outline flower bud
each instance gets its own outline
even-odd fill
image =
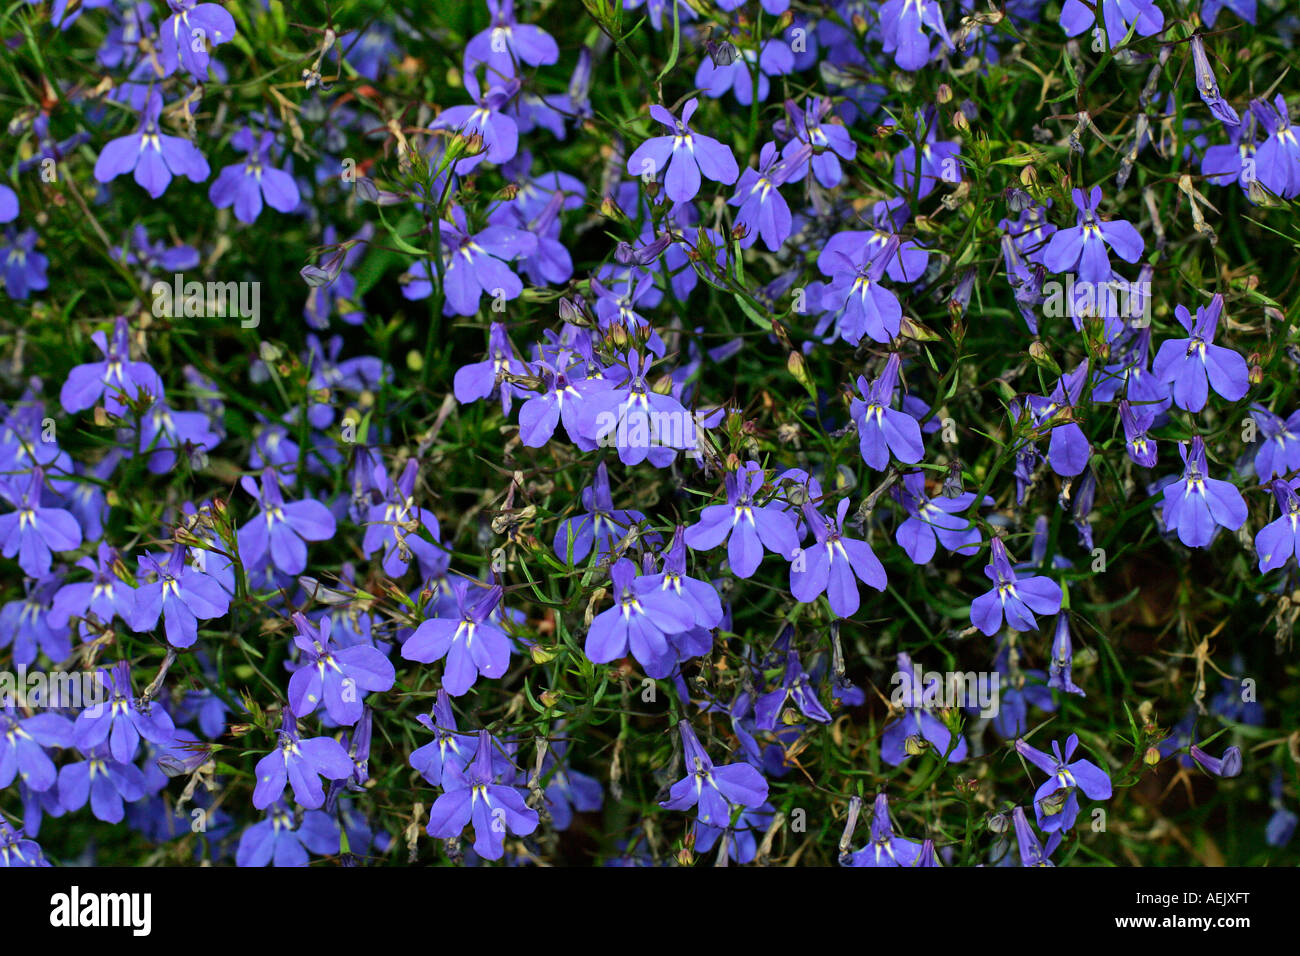
[[[1040,341],[1034,341],[1029,348],[1030,359],[1036,364],[1056,377],[1062,376],[1062,371],[1044,344]]]

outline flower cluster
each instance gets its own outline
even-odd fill
[[[0,429],[0,865],[71,863],[90,819],[97,862],[115,863],[129,829],[177,861],[299,866],[318,861],[624,865],[796,861],[849,866],[1050,865],[1077,860],[1185,862],[1192,845],[1151,826],[1147,774],[1195,775],[1279,856],[1234,839],[1245,862],[1282,860],[1296,826],[1294,596],[1300,581],[1300,346],[1286,318],[1300,308],[1287,261],[1298,235],[1289,210],[1300,193],[1300,139],[1277,51],[1294,52],[1295,24],[1245,1],[1014,0],[989,13],[964,0],[600,0],[554,18],[555,4],[489,0],[430,26],[368,1],[317,28],[287,22],[279,4],[99,2],[37,6],[4,39],[19,90],[0,197]],[[1122,845],[1102,822],[1128,821]]]

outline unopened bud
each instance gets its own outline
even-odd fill
[[[787,361],[787,368],[791,375],[811,394],[816,395],[815,385],[808,371],[803,355],[797,351],[790,351]]]
[[[602,199],[600,207],[600,211],[602,216],[620,221],[626,222],[627,218],[626,214],[617,203],[612,196],[607,196]]]
[[[1049,372],[1054,376],[1058,377],[1062,374],[1059,366],[1046,347],[1041,341],[1034,341],[1029,348],[1029,355],[1034,364]]]

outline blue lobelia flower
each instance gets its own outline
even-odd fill
[[[47,867],[52,865],[43,856],[40,846],[33,840],[26,838],[23,829],[12,830],[4,819],[0,819],[0,867]]]
[[[919,463],[925,454],[919,423],[910,414],[892,408],[898,385],[901,356],[896,352],[892,352],[879,376],[869,384],[863,376],[858,376],[857,384],[861,398],[854,397],[850,404],[850,413],[857,426],[861,456],[872,470],[883,471],[889,466],[891,452],[899,461],[909,464]]]
[[[373,646],[361,644],[341,648],[330,639],[331,619],[325,616],[316,627],[304,615],[296,612],[291,616],[296,629],[294,640],[302,655],[302,660],[290,679],[288,699],[297,715],[306,716],[314,711],[322,699],[332,720],[341,725],[351,726],[361,719],[364,708],[363,700],[367,692],[382,692],[391,689],[395,679],[394,668],[382,652]]]
[[[1154,467],[1157,461],[1157,442],[1147,435],[1155,420],[1155,413],[1146,406],[1140,406],[1135,410],[1127,399],[1122,399],[1119,404],[1120,417],[1125,436],[1125,449],[1128,456],[1134,463],[1146,468]]]
[[[1052,205],[1052,200],[1048,199],[1045,204],[1041,205],[1035,202],[1026,194],[1012,210],[1018,209],[1017,218],[1013,220],[1007,219],[1001,220],[998,225],[1009,237],[1018,251],[1031,263],[1041,264],[1042,256],[1049,239],[1059,228],[1048,219],[1048,211]]]
[[[460,105],[444,109],[430,125],[430,129],[447,129],[467,138],[476,136],[481,138],[482,148],[478,153],[468,153],[455,160],[454,173],[462,176],[471,172],[484,161],[499,165],[504,164],[517,155],[519,134],[517,122],[504,111],[519,89],[519,80],[508,79],[503,83],[496,82],[501,78],[489,72],[485,75],[491,85],[483,92],[476,69],[464,74],[464,87],[467,94],[475,101],[473,105]]]
[[[1228,8],[1241,19],[1252,24],[1256,23],[1256,0],[1202,0],[1199,14],[1207,27],[1213,27],[1221,9]]]
[[[178,453],[184,453],[187,461],[193,463],[199,454],[212,450],[219,444],[221,437],[213,428],[207,414],[197,411],[184,412],[175,410],[162,400],[153,403],[144,414],[140,422],[137,451],[147,459],[147,467],[152,474],[165,474],[176,468]],[[129,437],[129,431],[122,429],[123,441]]]
[[[134,607],[135,618],[128,623],[133,631],[146,632],[153,630],[162,616],[167,641],[172,647],[183,649],[191,646],[197,641],[198,621],[221,618],[228,612],[231,596],[216,577],[201,570],[188,562],[188,548],[177,544],[162,562],[152,554],[139,556],[138,565],[141,577],[151,573],[153,580],[138,586]]]
[[[115,321],[111,341],[101,329],[92,333],[91,339],[103,355],[103,361],[77,365],[70,371],[60,392],[60,402],[66,411],[74,413],[90,408],[102,398],[105,411],[111,416],[122,417],[128,414],[128,403],[147,404],[164,396],[164,388],[159,374],[147,363],[130,360],[129,326],[123,316]]]
[[[94,168],[94,176],[99,183],[106,183],[127,172],[134,172],[135,181],[155,199],[165,192],[174,175],[183,175],[195,183],[202,182],[210,175],[210,167],[200,151],[189,140],[161,133],[158,121],[162,111],[163,102],[161,92],[151,88],[144,106],[139,129],[134,133],[111,140],[102,148]]]
[[[1226,748],[1221,758],[1212,757],[1196,744],[1192,744],[1189,748],[1189,755],[1194,762],[1213,776],[1228,778],[1238,776],[1242,770],[1243,758],[1240,748],[1233,746]]]
[[[448,767],[454,766],[464,771],[473,755],[471,740],[469,736],[458,731],[449,696],[445,688],[439,688],[431,715],[418,715],[416,720],[435,734],[435,739],[411,752],[408,762],[430,784],[440,787]]]
[[[306,809],[317,809],[324,805],[325,795],[321,782],[322,777],[332,780],[343,780],[352,776],[355,768],[352,760],[341,744],[331,737],[302,738],[297,728],[297,718],[291,706],[285,705],[276,748],[259,761],[255,769],[257,781],[253,796],[253,806],[262,811],[280,799],[286,784],[291,785],[296,802]]]
[[[236,865],[240,867],[261,867],[269,864],[278,867],[306,867],[309,861],[308,849],[320,855],[336,855],[339,848],[336,838],[331,847],[316,843],[317,833],[306,825],[306,815],[301,825],[296,825],[291,809],[282,801],[277,801],[271,807],[262,821],[248,827],[241,835],[236,852]]]
[[[276,568],[285,574],[298,575],[307,568],[307,541],[327,541],[335,535],[336,519],[325,505],[311,498],[285,503],[277,472],[272,468],[265,468],[261,476],[260,490],[251,475],[241,478],[241,487],[259,501],[260,511],[239,529],[237,536],[240,557],[247,566],[258,565],[268,557]]]
[[[5,229],[5,246],[0,246],[0,278],[3,282],[5,293],[11,299],[22,300],[49,287],[49,257],[36,249],[36,242],[40,237],[35,229],[23,229],[20,234],[11,229]]]
[[[308,383],[308,390],[344,391],[357,393],[378,388],[388,377],[389,371],[379,357],[363,356],[340,361],[339,356],[343,346],[343,336],[333,335],[325,346],[314,333],[306,333],[307,350],[302,354],[302,363],[310,368],[311,374]],[[316,400],[308,406],[307,418],[312,426],[322,430],[327,429],[334,419],[333,404]],[[376,423],[377,430],[383,428]]]
[[[1254,459],[1256,473],[1261,482],[1292,473],[1300,469],[1300,409],[1284,420],[1256,403],[1250,407],[1258,428],[1260,444]]]
[[[362,552],[368,556],[381,548],[383,553],[382,566],[386,574],[395,577],[405,572],[413,554],[422,562],[438,563],[446,553],[436,542],[440,534],[439,522],[432,512],[414,503],[415,484],[420,463],[412,457],[406,463],[396,482],[391,482],[382,465],[377,465],[372,475],[378,503],[370,505],[365,523],[366,529],[362,541]],[[434,539],[430,542],[417,533],[422,527]]]
[[[495,742],[487,730],[481,730],[472,762],[463,769],[453,764],[445,767],[443,778],[444,793],[432,804],[427,830],[430,836],[443,839],[457,838],[468,824],[474,827],[474,850],[485,859],[498,860],[504,855],[504,840],[507,832],[523,837],[532,833],[539,824],[538,814],[526,805],[518,788],[498,780],[502,773],[498,762],[493,759]]]
[[[839,311],[838,330],[841,337],[850,344],[857,345],[865,334],[875,342],[888,343],[897,336],[901,327],[902,307],[895,293],[881,284],[880,280],[896,257],[900,242],[897,236],[892,236],[882,249],[866,243],[853,243],[855,251],[849,251],[833,236],[818,256],[818,269],[831,280],[823,290],[821,301],[822,308]]]
[[[504,325],[494,321],[489,327],[489,358],[480,362],[470,363],[458,369],[453,380],[453,391],[458,402],[465,404],[487,398],[499,390],[503,414],[508,414],[512,404],[512,397],[521,393],[516,386],[505,380],[506,375],[528,376],[528,367],[517,355],[509,339]]]
[[[947,50],[955,50],[943,19],[943,12],[937,0],[888,0],[880,8],[879,12],[884,52],[894,54],[894,62],[901,69],[914,72],[921,69],[931,60],[932,52],[926,30],[933,32]]]
[[[1059,22],[1067,36],[1074,37],[1092,28],[1094,36],[1102,36],[1101,28],[1097,27],[1097,12],[1101,14],[1107,49],[1115,49],[1123,42],[1131,27],[1139,37],[1150,36],[1160,32],[1164,25],[1164,16],[1153,0],[1097,0],[1096,7],[1081,0],[1065,0],[1059,16]]]
[[[1238,125],[1241,121],[1239,114],[1222,96],[1201,35],[1194,33],[1189,42],[1196,80],[1197,92],[1218,120],[1229,127]]]
[[[549,65],[557,62],[559,54],[558,46],[550,34],[538,26],[517,23],[513,0],[486,0],[491,21],[490,26],[476,34],[466,43],[463,64],[464,74],[471,75],[479,63],[487,66],[487,75],[513,79],[518,73],[518,63],[532,66]]]
[[[1270,784],[1270,805],[1275,812],[1266,825],[1265,840],[1268,845],[1275,848],[1282,848],[1289,844],[1300,821],[1300,817],[1284,805],[1285,789],[1285,778],[1280,767],[1274,774]]]
[[[571,827],[575,812],[593,812],[599,810],[603,803],[603,790],[599,781],[568,766],[569,740],[561,739],[552,743],[542,764],[541,776],[549,779],[544,790],[546,805],[552,816],[552,824],[557,831],[563,831]]]
[[[780,687],[759,697],[754,705],[757,728],[763,730],[776,730],[778,719],[783,719],[782,710],[788,702],[792,702],[803,716],[810,720],[821,723],[829,723],[832,717],[819,700],[816,687],[803,667],[797,651],[792,646],[787,650],[784,670]]]
[[[693,451],[698,447],[700,426],[693,415],[672,394],[663,394],[651,387],[648,379],[654,360],[650,355],[640,356],[630,349],[624,356],[629,375],[621,384],[592,394],[583,404],[580,417],[582,434],[602,446],[614,446],[623,464],[634,465],[648,460],[657,467],[667,467],[675,457],[677,450]]]
[[[53,602],[62,580],[61,574],[56,571],[44,578],[26,578],[24,585],[25,593],[23,597],[5,603],[0,609],[0,649],[12,646],[12,664],[31,667],[42,652],[54,662],[65,661],[72,653],[71,632],[66,619],[61,620],[53,613]]]
[[[901,233],[910,219],[910,209],[902,196],[876,202],[870,207],[869,216],[873,228],[868,232],[850,231],[836,233],[822,249],[851,249],[865,244],[866,255],[871,259],[878,253],[888,252],[885,272],[893,281],[904,284],[917,283],[923,276],[928,266],[930,251],[913,239],[903,239]],[[890,240],[898,235],[898,242],[892,246]]]
[[[1126,220],[1101,220],[1096,211],[1102,199],[1102,189],[1095,185],[1087,195],[1079,188],[1072,189],[1072,198],[1077,211],[1076,227],[1062,228],[1053,233],[1043,254],[1042,262],[1049,271],[1057,273],[1076,273],[1080,281],[1097,288],[1111,281],[1113,274],[1107,249],[1114,251],[1120,258],[1129,263],[1137,262],[1144,249],[1144,241],[1134,226]]]
[[[929,749],[948,762],[964,761],[968,753],[968,744],[963,736],[954,734],[933,711],[932,701],[942,690],[938,678],[934,677],[923,687],[918,680],[918,672],[907,653],[902,652],[897,655],[895,682],[899,683],[897,703],[903,708],[902,718],[887,725],[881,739],[881,759],[891,766],[898,766],[911,756],[917,756]]]
[[[684,540],[684,527],[678,526],[668,547],[663,554],[663,568],[661,573],[648,573],[638,578],[634,586],[639,591],[646,593],[661,592],[683,603],[691,615],[696,628],[711,629],[720,625],[725,617],[718,591],[711,583],[687,575],[686,546]]]
[[[458,617],[435,618],[422,622],[402,646],[402,658],[429,664],[444,659],[443,685],[451,696],[459,696],[467,692],[480,676],[491,678],[501,677],[507,670],[511,653],[510,639],[493,619],[504,592],[500,585],[491,586],[477,601],[471,601],[468,581],[462,579],[452,581],[458,612]]]
[[[632,262],[625,264],[606,263],[591,275],[591,290],[594,297],[594,307],[600,330],[607,333],[615,329],[634,333],[637,339],[644,337],[646,349],[662,359],[667,347],[651,322],[641,312],[657,306],[662,300],[662,291],[655,286],[655,274],[636,264],[641,258],[652,262],[659,257],[672,240],[672,236],[666,233],[627,256]]]
[[[999,630],[1005,617],[1007,626],[1016,631],[1030,631],[1038,626],[1034,614],[1052,614],[1060,610],[1063,596],[1060,586],[1050,578],[1040,575],[1018,578],[1001,538],[992,539],[990,564],[983,571],[995,586],[972,602],[970,616],[972,623],[985,634],[991,636]]]
[[[735,219],[735,229],[742,234],[739,241],[742,248],[750,248],[760,237],[770,251],[777,252],[793,231],[793,221],[789,207],[777,188],[788,180],[793,161],[778,155],[776,144],[769,141],[762,148],[757,169],[746,168],[740,176],[734,196],[727,203],[738,208]],[[795,153],[793,163],[805,162],[811,153],[811,147],[804,153]]]
[[[1053,640],[1049,670],[1048,686],[1065,692],[1085,696],[1085,692],[1072,682],[1073,649],[1067,613],[1061,613],[1058,617],[1055,635]]]
[[[922,842],[916,860],[912,865],[919,868],[937,868],[942,866],[938,858],[933,840],[928,838]]]
[[[231,145],[246,152],[244,161],[223,168],[209,189],[209,199],[219,210],[233,206],[235,219],[247,224],[255,222],[263,209],[263,202],[280,212],[292,213],[301,202],[297,184],[290,173],[270,165],[270,152],[275,140],[274,133],[263,133],[259,139],[250,129],[240,129],[231,140]]]
[[[650,115],[655,121],[671,130],[671,134],[653,137],[642,143],[630,156],[626,166],[628,173],[650,181],[664,175],[665,195],[674,202],[685,203],[693,199],[699,191],[702,177],[727,185],[735,183],[739,175],[739,169],[731,149],[712,137],[694,131],[689,124],[699,104],[698,98],[693,97],[685,103],[680,121],[661,105],[650,105]]]
[[[566,245],[567,237],[562,234],[561,211],[582,207],[585,187],[564,174],[554,173],[521,182],[521,191],[510,205],[503,204],[489,214],[489,222],[496,224],[515,224],[535,237],[537,241],[537,250],[520,258],[521,271],[536,285],[567,283],[574,271],[572,258]],[[549,197],[543,205],[531,207],[527,200],[529,194]]]
[[[770,78],[791,74],[795,68],[795,60],[790,45],[777,35],[763,39],[760,46],[756,48],[752,39],[738,31],[729,31],[739,42],[732,44],[737,54],[726,63],[711,56],[702,57],[695,75],[695,85],[716,100],[731,90],[740,106],[749,107],[756,101],[763,104],[768,98],[771,86]]]
[[[1022,867],[1055,866],[1050,860],[1051,855],[1059,845],[1063,837],[1062,831],[1055,831],[1049,837],[1045,845],[1040,844],[1029,823],[1022,807],[1015,807],[1012,812],[1014,831],[1016,835],[1021,863]]]
[[[10,298],[21,301],[27,299],[31,293],[46,290],[49,286],[47,271],[49,258],[35,248],[40,236],[33,228],[17,232],[10,228],[5,231],[5,244],[0,247],[0,276],[5,292]]]
[[[17,510],[0,516],[0,554],[7,558],[17,557],[20,568],[29,576],[44,578],[50,571],[53,553],[77,549],[82,544],[82,531],[74,515],[63,508],[47,507],[42,504],[42,497],[45,492],[44,470],[38,467],[31,470],[30,477],[23,488],[16,487],[17,475],[7,480],[0,476],[0,496]]]
[[[1047,270],[1039,263],[1027,264],[1010,235],[1005,233],[1001,238],[1005,275],[1008,283],[1011,287],[1020,314],[1030,332],[1038,334],[1038,311],[1043,299],[1042,290]]]
[[[1062,375],[1050,396],[1030,395],[1025,402],[1031,413],[1031,419],[1035,429],[1049,429],[1048,462],[1055,474],[1067,477],[1077,476],[1085,470],[1093,449],[1074,418],[1074,407],[1079,404],[1088,377],[1089,363],[1086,359],[1075,371]],[[1013,405],[1013,415],[1017,408]]]
[[[66,812],[76,811],[90,802],[93,815],[99,820],[110,823],[120,823],[125,817],[124,803],[132,803],[146,796],[145,778],[141,771],[132,764],[119,761],[112,756],[107,747],[100,746],[81,751],[86,759],[65,764],[59,771],[59,801]]]
[[[593,618],[585,640],[584,652],[593,663],[607,663],[631,654],[651,676],[666,676],[666,665],[672,661],[668,635],[681,633],[696,627],[695,613],[690,604],[671,592],[663,590],[656,576],[637,576],[635,566],[631,560],[622,557],[610,570],[615,605]]]
[[[543,390],[538,394],[532,394],[521,406],[519,413],[519,436],[525,447],[544,447],[550,440],[561,421],[570,440],[584,450],[596,450],[597,442],[582,435],[583,403],[593,394],[613,386],[607,379],[580,377],[585,364],[581,361],[570,363],[571,352],[561,351],[554,364],[540,359],[532,363],[532,369],[541,380]]]
[[[1287,105],[1283,94],[1277,94],[1272,105],[1261,99],[1251,100],[1250,108],[1265,139],[1255,150],[1255,175],[1259,183],[1276,196],[1290,198],[1300,195],[1300,126],[1291,124]]]
[[[160,45],[159,59],[166,77],[181,66],[201,82],[207,82],[211,48],[233,39],[237,32],[235,19],[220,3],[198,3],[194,0],[166,0],[173,14],[162,23],[159,32]]]
[[[733,806],[756,808],[767,802],[768,785],[761,773],[747,762],[715,765],[702,746],[689,723],[683,719],[678,726],[682,742],[686,776],[672,785],[668,799],[658,804],[665,809],[681,811],[696,807],[698,822],[724,829],[730,824]]]
[[[939,544],[952,551],[962,554],[973,554],[982,540],[982,534],[973,521],[959,515],[975,502],[976,494],[972,492],[961,492],[955,497],[940,496],[932,498],[927,495],[925,473],[921,471],[911,471],[904,474],[900,485],[894,487],[893,494],[909,516],[898,525],[894,538],[915,564],[927,564],[932,560]],[[992,504],[992,498],[987,498],[985,504]]]
[[[854,867],[889,867],[900,866],[907,867],[915,865],[921,848],[919,843],[895,835],[886,795],[882,792],[877,795],[873,804],[870,841],[867,846],[851,855],[847,864]]]
[[[1112,793],[1112,785],[1108,774],[1088,759],[1071,760],[1079,742],[1077,734],[1071,734],[1067,740],[1063,752],[1059,742],[1053,741],[1053,756],[1038,750],[1022,739],[1016,739],[1016,751],[1049,776],[1035,794],[1034,803],[1038,825],[1045,833],[1072,829],[1079,810],[1077,790],[1093,800],[1109,799]]]
[[[997,712],[993,717],[993,727],[997,734],[1006,739],[1011,739],[1029,731],[1028,713],[1031,706],[1048,713],[1054,712],[1056,707],[1047,674],[1039,669],[1012,667],[1010,642],[1002,641],[994,661],[994,669],[1000,676]],[[967,711],[979,714],[979,707],[967,700]]]
[[[1189,336],[1162,342],[1153,364],[1153,374],[1156,381],[1170,385],[1174,404],[1193,413],[1204,409],[1210,388],[1229,402],[1243,398],[1250,387],[1248,366],[1244,358],[1232,349],[1213,344],[1223,305],[1222,294],[1216,294],[1208,306],[1198,306],[1194,319],[1185,306],[1177,305],[1174,314]]]
[[[1148,323],[1145,327],[1132,329],[1128,337],[1112,345],[1112,354],[1118,354],[1118,360],[1099,369],[1094,376],[1092,397],[1095,402],[1110,402],[1121,395],[1135,405],[1140,406],[1155,415],[1166,411],[1171,403],[1168,386],[1158,381],[1149,369],[1152,329]]]
[[[1261,573],[1283,567],[1294,556],[1300,563],[1300,500],[1291,484],[1281,479],[1275,479],[1270,483],[1281,513],[1278,518],[1268,524],[1256,534],[1255,545]]]
[[[584,513],[561,522],[554,537],[553,550],[557,557],[564,561],[580,562],[594,552],[598,560],[603,560],[632,527],[645,520],[644,514],[638,511],[614,509],[606,465],[602,461],[596,469],[592,484],[582,490],[581,500]],[[659,541],[657,535],[647,541]]]
[[[55,713],[39,713],[32,716],[21,716],[12,702],[7,701],[0,713],[0,789],[7,788],[17,778],[34,792],[46,792],[57,783],[57,772],[46,748],[68,748],[73,746],[73,725],[67,718]]]
[[[1180,541],[1190,547],[1203,547],[1211,541],[1219,525],[1234,531],[1243,525],[1247,517],[1247,505],[1237,488],[1229,482],[1208,477],[1207,455],[1203,439],[1197,434],[1189,444],[1181,441],[1179,450],[1185,465],[1183,477],[1168,484],[1163,488],[1163,519],[1168,530],[1176,532]]]
[[[724,505],[709,505],[700,510],[698,522],[685,530],[684,543],[693,550],[710,550],[728,541],[728,558],[731,571],[742,579],[751,577],[761,562],[765,548],[790,560],[800,544],[795,522],[782,501],[771,501],[760,506],[757,502],[766,479],[764,469],[756,462],[750,461],[742,464],[738,470],[727,475],[724,481],[728,502]]]
[[[833,105],[829,98],[809,97],[801,111],[792,99],[784,103],[788,121],[778,121],[774,128],[778,135],[786,134],[791,137],[783,149],[782,156],[791,166],[786,177],[787,181],[799,181],[806,177],[809,165],[814,178],[825,188],[831,189],[839,184],[843,176],[840,160],[852,161],[856,156],[856,147],[846,126],[831,116]],[[811,156],[803,152],[803,146],[811,147]]]
[[[1257,180],[1258,167],[1257,158],[1259,126],[1253,112],[1247,112],[1240,125],[1228,127],[1229,143],[1206,146],[1201,163],[1201,172],[1210,183],[1219,186],[1227,186],[1237,183],[1249,199],[1251,183]]]
[[[759,846],[759,839],[770,827],[775,816],[775,807],[766,802],[757,807],[742,809],[735,823],[726,827],[718,827],[696,821],[694,828],[695,839],[694,849],[697,854],[709,853],[720,839],[726,837],[726,857],[740,864],[750,863],[756,858]]]
[[[833,614],[845,618],[851,617],[861,605],[857,580],[879,591],[883,591],[887,582],[885,570],[867,542],[846,536],[843,527],[850,501],[846,498],[839,503],[835,519],[811,522],[816,542],[792,555],[790,590],[797,601],[809,603],[825,591]]]
[[[128,662],[120,661],[110,670],[100,670],[101,685],[109,690],[106,701],[84,708],[77,717],[73,729],[73,744],[84,752],[89,752],[107,742],[111,757],[123,764],[133,761],[138,751],[141,738],[163,747],[170,745],[174,739],[175,729],[171,718],[163,707],[146,707],[134,698]]]
[[[1300,819],[1295,812],[1283,806],[1277,806],[1266,825],[1265,832],[1265,841],[1270,847],[1283,848],[1290,843]]]
[[[530,232],[504,225],[490,225],[476,233],[470,233],[464,211],[458,206],[451,210],[451,221],[439,220],[444,268],[442,278],[447,314],[475,315],[484,292],[495,300],[510,301],[523,294],[523,281],[505,264],[509,261],[535,254],[538,240]],[[431,293],[435,276],[429,261],[421,259],[409,272],[401,294],[412,301],[427,298]]]

